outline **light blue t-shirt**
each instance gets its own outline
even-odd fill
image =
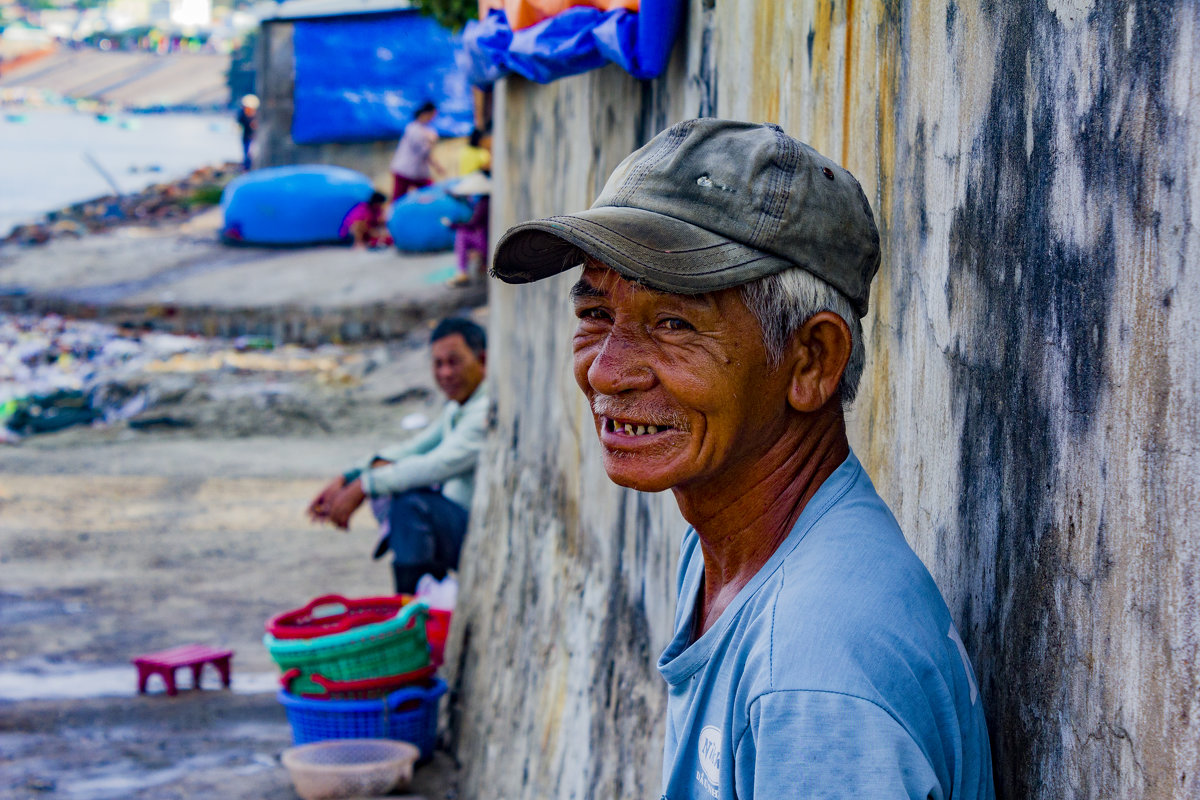
[[[966,652],[933,578],[907,544],[896,522],[852,452],[809,501],[788,537],[707,632],[692,643],[693,610],[703,575],[703,556],[696,532],[690,528],[683,539],[674,637],[658,663],[669,690],[663,786],[665,799],[706,798],[752,800],[849,798],[935,800],[992,800],[994,796],[988,738],[982,704]]]

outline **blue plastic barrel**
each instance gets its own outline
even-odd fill
[[[447,190],[459,179],[454,179],[409,192],[393,204],[388,228],[399,250],[413,252],[434,252],[454,249],[455,230],[446,227],[441,221],[444,216],[455,222],[463,222],[470,218],[473,209],[466,201],[450,196]]]
[[[224,219],[222,234],[227,240],[261,244],[284,245],[312,244],[337,241],[340,224],[351,208],[371,195],[373,187],[367,176],[346,168],[324,165],[300,165],[256,170],[238,177],[227,185],[222,196]]]

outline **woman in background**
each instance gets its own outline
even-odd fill
[[[394,179],[392,201],[397,200],[411,190],[431,185],[433,173],[441,174],[442,170],[432,158],[432,150],[439,136],[431,124],[438,110],[434,103],[427,101],[418,108],[413,121],[407,125],[391,162],[390,168]]]

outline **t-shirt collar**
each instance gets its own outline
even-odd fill
[[[789,534],[755,576],[745,585],[711,628],[690,644],[696,602],[703,574],[703,559],[697,542],[680,587],[680,603],[686,603],[687,607],[673,638],[659,659],[658,669],[668,684],[675,685],[688,679],[705,665],[718,642],[723,639],[728,629],[736,620],[745,605],[780,566],[813,526],[856,480],[861,470],[861,465],[851,449],[845,460],[822,484],[806,505]],[[695,535],[693,529],[688,528],[687,536]]]

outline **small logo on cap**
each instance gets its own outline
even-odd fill
[[[713,188],[725,192],[734,193],[737,191],[734,188],[714,182],[709,175],[705,174],[699,177],[696,182],[698,185],[704,188]]]

